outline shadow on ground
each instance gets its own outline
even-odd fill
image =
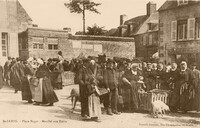
[[[72,109],[66,107],[60,106],[58,107],[62,110],[56,110],[58,109],[52,110],[47,110],[51,113],[54,113],[56,115],[54,116],[62,119],[67,119],[79,121],[83,121],[82,120],[80,112],[80,109],[75,109],[75,111],[72,111]]]
[[[179,113],[169,113],[163,116],[163,118],[160,114],[159,116],[159,119],[166,120],[164,121],[169,121],[171,123],[176,123],[189,124],[187,125],[191,124],[191,126],[196,125],[200,125],[200,119],[199,121],[200,113],[189,113],[185,114]],[[149,118],[153,118],[153,115],[149,114],[148,114],[144,117]],[[155,119],[157,119],[156,117]]]

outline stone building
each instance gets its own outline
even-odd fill
[[[69,35],[68,31],[61,30],[45,29],[39,28],[35,28],[31,27],[33,28],[29,28],[25,31],[20,33],[19,36],[19,54],[20,58],[25,59],[26,59],[29,57],[37,57],[45,59],[56,57],[57,57],[58,50],[59,51],[65,51],[63,52],[67,55],[70,55],[71,50],[70,47],[71,47],[68,39],[70,34]]]
[[[93,36],[73,36],[66,31],[60,30],[43,29],[39,28],[28,28],[27,30],[19,34],[19,53],[21,58],[26,59],[31,56],[32,57],[37,57],[44,58],[46,61],[48,58],[52,58],[57,57],[57,55],[58,51],[62,51],[63,53],[64,58],[69,59],[75,58],[82,54],[86,56],[97,56],[100,54],[104,54],[104,53],[109,57],[122,57],[131,58],[135,57],[135,48],[134,39],[130,38],[118,37]]]
[[[25,30],[27,27],[32,25],[32,20],[21,5],[17,0],[0,0],[0,40],[1,38],[0,47],[0,60],[2,64],[6,61],[8,56],[14,57],[18,57],[19,56],[18,41],[18,33]]]
[[[200,2],[198,1],[182,0],[170,1],[168,0],[160,7],[159,12],[159,55],[161,58],[161,60],[167,63],[170,62],[185,60],[189,63],[194,62],[200,63],[200,10]]]
[[[158,52],[158,19],[159,15],[156,9],[156,3],[152,2],[148,2],[146,5],[146,13],[145,15],[141,15],[130,19],[125,15],[120,15],[120,26],[116,29],[112,29],[105,34],[105,35],[114,36],[125,37],[134,38],[135,41],[136,57],[141,58],[146,61],[147,60],[149,60],[152,56],[154,54],[157,52]]]
[[[137,48],[136,56],[144,58],[144,61],[148,61],[157,59],[152,57],[158,52],[158,19],[159,15],[158,12],[153,12],[141,26],[138,31],[138,32],[134,34],[134,38],[136,43],[136,50]]]

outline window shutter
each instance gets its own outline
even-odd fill
[[[190,40],[194,39],[195,33],[195,18],[192,18],[188,19],[188,39],[190,39]]]
[[[171,24],[171,39],[172,41],[176,41],[177,35],[177,21],[172,21]]]

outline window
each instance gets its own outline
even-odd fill
[[[148,30],[151,31],[155,30],[157,25],[158,24],[153,23],[149,23],[148,26]]]
[[[178,5],[183,5],[188,4],[188,0],[178,0]]]
[[[37,49],[37,43],[33,43],[33,49]]]
[[[146,45],[146,36],[144,34],[143,39],[143,45]]]
[[[196,38],[199,39],[200,39],[200,19],[197,19],[196,24]]]
[[[178,39],[179,41],[184,40],[188,39],[187,38],[187,20],[180,20],[182,21],[178,21]]]
[[[44,45],[43,44],[39,44],[39,49],[44,49]]]
[[[58,49],[58,45],[54,44],[56,45],[53,45],[55,51],[56,50]]]
[[[149,37],[149,45],[152,45],[153,39],[152,34],[150,34]]]
[[[6,57],[8,53],[8,48],[7,50],[8,44],[8,33],[2,33],[2,56],[5,57]]]
[[[49,50],[52,50],[53,48],[52,44],[49,44],[48,47]]]
[[[48,49],[51,50],[58,50],[58,45],[56,44],[48,44]]]
[[[192,18],[188,19],[188,39],[192,39],[190,40],[194,39],[195,35],[195,18]]]

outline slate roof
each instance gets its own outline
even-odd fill
[[[152,13],[144,22],[140,27],[136,33],[135,32],[135,36],[137,34],[142,34],[148,32],[148,24],[151,23],[155,24],[155,26],[152,31],[158,31],[158,27],[159,13],[157,12],[153,13]]]
[[[173,0],[166,0],[164,4],[158,9],[158,11],[162,11],[172,9],[179,7],[188,6],[193,5],[199,3],[200,3],[200,1],[189,0],[188,2],[189,3],[184,5],[178,6],[178,2],[175,0],[171,1]]]
[[[142,16],[138,16],[133,18],[126,21],[125,22],[124,24],[126,25],[131,24],[133,25],[133,31],[130,33],[134,34],[138,31],[142,24],[147,20],[148,16],[146,15],[140,15]]]
[[[17,7],[18,19],[22,21],[26,21],[26,22],[30,20],[31,21],[33,20],[31,18],[26,11],[20,3],[21,2],[17,1]]]

